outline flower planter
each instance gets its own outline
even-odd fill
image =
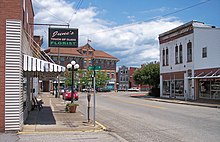
[[[72,105],[74,106],[69,106],[69,112],[71,113],[75,113],[76,111],[77,105]]]

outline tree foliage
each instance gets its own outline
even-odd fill
[[[89,86],[93,83],[92,82],[93,71],[89,71],[85,72],[85,71],[78,69],[80,70],[74,71],[74,76],[75,74],[74,80],[75,84],[77,84],[81,86]],[[110,79],[107,75],[107,73],[105,72],[100,71],[96,71],[96,86],[98,87],[102,87],[106,85],[108,80]],[[72,72],[70,71],[66,71],[64,74],[65,78],[66,77],[65,81],[65,85],[70,86],[71,86],[72,82]]]
[[[160,67],[159,62],[152,62],[148,64],[146,64],[141,68],[135,71],[133,77],[133,78],[137,85],[138,84],[147,85],[151,85],[155,87],[156,88],[158,88],[160,81]]]

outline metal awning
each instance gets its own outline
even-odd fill
[[[207,73],[202,72],[196,76],[192,77],[186,77],[189,79],[207,79],[216,78],[220,78],[220,69],[216,70],[215,72],[211,71]]]
[[[23,55],[23,70],[25,71],[32,72],[30,71],[39,72],[63,72],[65,71],[65,67],[43,60],[27,55]]]

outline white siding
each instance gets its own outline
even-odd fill
[[[21,126],[23,123],[23,116],[22,89],[23,91],[22,84],[22,78],[23,80],[22,71],[22,64],[21,43],[21,22],[19,21],[11,20],[7,20],[6,23],[6,56],[5,67],[6,65],[5,72],[5,130],[8,131],[16,130],[16,131],[20,130]]]
[[[160,73],[174,72],[185,71],[193,68],[193,61],[188,63],[187,62],[187,44],[189,40],[192,42],[192,52],[194,52],[194,47],[193,34],[191,34],[186,36],[185,36],[174,40],[166,43],[160,44]],[[176,43],[179,47],[180,43],[182,44],[183,52],[183,63],[179,64],[175,64],[175,49]],[[169,52],[169,66],[161,66],[163,65],[162,50],[168,48]]]
[[[199,28],[195,28],[195,38],[194,36],[195,42],[195,50],[194,54],[195,64],[195,70],[198,69],[203,69],[220,67],[220,29],[214,28],[201,28],[197,27]],[[205,48],[203,47],[207,47],[207,58],[202,58],[202,48]]]

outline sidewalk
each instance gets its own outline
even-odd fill
[[[23,128],[23,131],[18,133],[22,133],[45,132],[51,132],[49,133],[55,132],[68,131],[83,132],[87,132],[102,131],[102,127],[101,125],[97,125],[95,126],[91,123],[87,123],[83,122],[85,119],[83,113],[78,110],[80,109],[77,109],[76,113],[69,113],[65,112],[65,102],[60,98],[55,98],[52,94],[51,96],[48,92],[46,93],[42,93],[40,96],[44,103],[43,105],[43,109],[41,109],[41,111],[36,110],[36,109],[30,112],[28,117]]]
[[[156,98],[152,96],[150,96],[143,94],[135,94],[131,95],[131,97],[140,98],[152,101],[156,101],[160,102],[171,103],[179,104],[190,105],[198,106],[207,107],[216,108],[220,108],[220,101],[215,101],[207,100],[203,99],[203,100],[192,101],[188,100],[188,101],[181,100],[168,98]]]

